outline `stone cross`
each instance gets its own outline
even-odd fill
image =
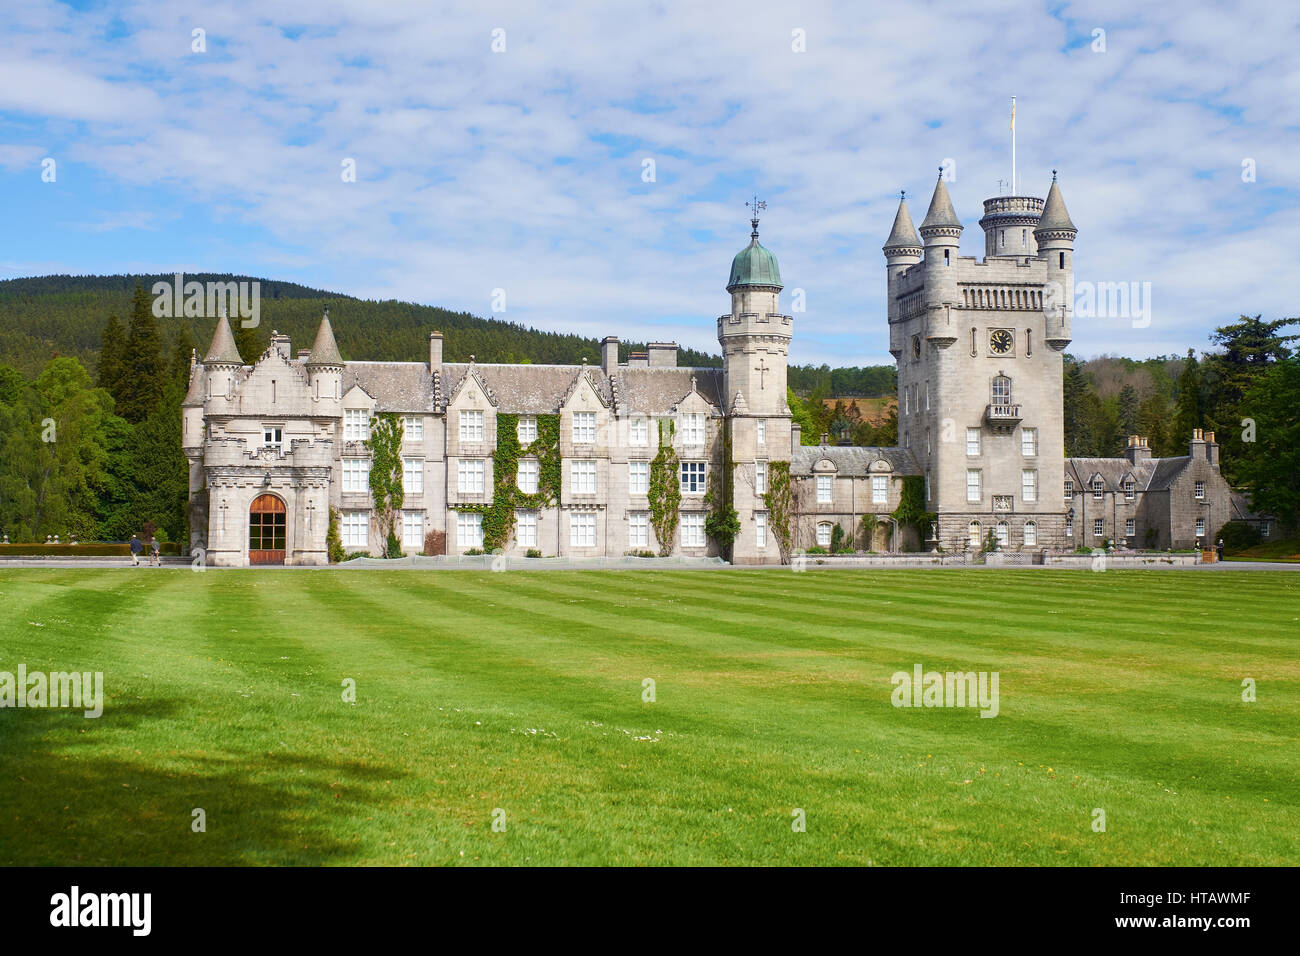
[[[220,515],[220,530],[224,532],[226,529],[226,512],[228,508],[228,504],[226,500],[223,499],[219,507]]]
[[[309,500],[306,504],[305,508],[306,512],[305,519],[305,527],[308,532],[310,532],[312,524],[312,517],[316,507],[314,500]]]
[[[760,358],[760,362],[754,369],[760,373],[760,390],[765,389],[765,373],[774,369],[767,367],[766,368],[764,359]]]

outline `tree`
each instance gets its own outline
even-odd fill
[[[403,464],[400,454],[403,432],[403,422],[399,415],[384,412],[374,419],[369,437],[364,444],[373,453],[369,481],[369,485],[377,514],[380,520],[381,532],[387,543],[386,557],[400,557],[400,547],[393,553],[393,543],[396,539],[396,520],[404,501]]]
[[[1178,393],[1169,441],[1175,448],[1190,440],[1193,430],[1203,427],[1204,416],[1201,392],[1202,379],[1200,365],[1196,359],[1194,350],[1188,349],[1186,364],[1178,380]]]
[[[1066,455],[1074,458],[1086,454],[1083,450],[1089,443],[1084,416],[1084,405],[1089,386],[1080,364],[1067,355],[1063,383],[1063,415]]]
[[[1253,442],[1242,443],[1246,451],[1238,467],[1241,479],[1252,493],[1252,504],[1257,511],[1274,514],[1288,532],[1294,532],[1300,525],[1300,416],[1295,412],[1300,406],[1300,358],[1293,356],[1273,363],[1244,393],[1240,406],[1243,417],[1254,423]]]
[[[133,297],[131,318],[127,336],[118,404],[118,413],[132,423],[141,422],[156,410],[162,402],[166,373],[162,352],[162,339],[152,311],[150,297],[138,283]]]
[[[102,335],[100,357],[97,372],[97,385],[110,393],[116,401],[120,401],[125,377],[125,364],[127,352],[126,333],[116,315],[109,316]]]
[[[1120,426],[1125,436],[1139,434],[1138,430],[1140,414],[1140,399],[1137,391],[1131,384],[1125,384],[1120,391],[1118,398],[1118,409]]]

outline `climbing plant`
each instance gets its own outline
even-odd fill
[[[672,444],[675,433],[675,425],[672,419],[659,421],[659,449],[650,466],[648,498],[650,510],[650,522],[659,543],[659,556],[667,556],[671,553],[679,520],[681,493],[679,473],[680,467],[679,458]]]
[[[869,551],[873,550],[874,546],[874,533],[876,528],[879,524],[879,517],[871,512],[861,517],[860,526],[863,537],[863,549]]]
[[[900,525],[909,525],[916,528],[922,540],[926,538],[937,517],[935,513],[926,511],[924,505],[924,478],[920,476],[904,476],[902,482],[899,505],[891,515]]]
[[[768,512],[768,526],[775,538],[782,563],[789,563],[792,547],[793,534],[792,521],[792,493],[790,479],[790,463],[786,461],[770,461],[768,468],[768,490],[762,497]]]
[[[723,558],[730,562],[735,538],[740,530],[740,520],[734,505],[734,463],[732,458],[731,432],[729,419],[722,422],[723,458],[721,467],[713,470],[704,499],[707,510],[705,529],[707,535],[715,541]]]
[[[458,505],[456,511],[481,513],[484,550],[491,551],[506,548],[513,534],[517,510],[542,508],[559,503],[562,478],[562,461],[559,442],[559,415],[537,415],[537,438],[524,447],[518,437],[518,414],[498,414],[496,446],[493,457],[493,497],[491,503]],[[519,459],[534,456],[538,461],[538,492],[526,493],[518,488],[518,473]]]
[[[363,443],[372,453],[369,485],[381,528],[381,534],[389,544],[386,549],[388,557],[400,556],[400,544],[393,555],[397,515],[404,503],[403,465],[400,453],[403,434],[403,424],[400,416],[390,413],[382,413],[373,419],[369,438]]]
[[[345,556],[345,551],[341,540],[340,525],[340,511],[331,507],[329,511],[329,522],[327,532],[327,549],[329,561],[335,563],[341,562]]]

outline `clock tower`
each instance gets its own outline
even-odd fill
[[[886,245],[890,349],[898,364],[898,443],[911,452],[926,480],[926,508],[939,516],[933,534],[943,548],[956,551],[994,536],[1000,549],[1030,551],[1045,547],[1062,548],[1085,543],[1081,529],[1074,527],[1064,498],[1063,351],[1070,341],[1074,228],[1054,177],[1046,200],[1025,196],[999,196],[984,201],[985,258],[958,256],[961,226],[941,172],[918,237],[903,201]]]

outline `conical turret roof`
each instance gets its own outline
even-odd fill
[[[944,182],[941,171],[925,218],[920,228],[923,235],[928,229],[937,228],[952,228],[961,229],[962,225],[956,214]]]
[[[1065,205],[1054,173],[1053,178],[1038,225],[1035,229],[1035,233],[1049,231],[1068,231],[1077,233],[1077,228],[1071,220]]]
[[[307,362],[307,366],[343,366],[343,361],[337,347],[328,316],[327,310],[321,321]]]
[[[243,362],[236,346],[227,316],[223,313],[219,320],[209,348],[203,361],[204,365],[213,364],[231,364],[243,366]]]
[[[916,248],[921,248],[922,244],[914,225],[904,198],[901,198],[891,232],[886,243],[882,248],[886,253],[893,249]]]

